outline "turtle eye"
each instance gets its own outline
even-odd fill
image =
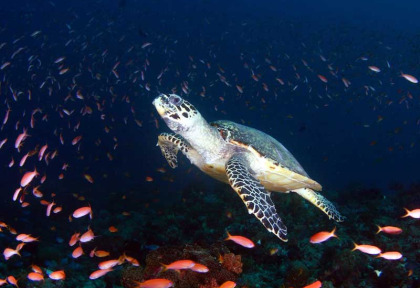
[[[169,100],[170,103],[176,106],[177,106],[181,105],[183,101],[182,102],[182,98],[176,95],[170,95]]]

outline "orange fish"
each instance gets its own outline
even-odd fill
[[[224,282],[221,286],[220,284],[219,288],[232,288],[236,287],[236,283],[232,281],[228,281]]]
[[[325,83],[328,83],[328,81],[326,77],[320,74],[317,75],[320,80]]]
[[[85,243],[90,241],[94,239],[95,236],[92,230],[89,227],[88,232],[87,230],[84,234],[83,233],[79,239],[80,242]]]
[[[109,252],[101,250],[96,250],[95,252],[94,250],[94,255],[97,257],[101,258],[109,256],[110,254]]]
[[[62,211],[62,207],[60,206],[58,206],[53,209],[53,213],[56,214]]]
[[[99,269],[103,270],[115,267],[116,265],[120,265],[124,262],[123,261],[122,259],[114,259],[110,260],[104,261],[98,264]]]
[[[322,287],[322,282],[318,280],[318,281],[312,283],[308,285],[303,287],[304,288],[318,288]]]
[[[135,266],[140,266],[140,265],[137,259],[133,258],[134,257],[129,256],[124,253],[122,257],[128,262],[132,265]]]
[[[35,168],[34,171],[29,171],[24,174],[22,178],[20,183],[21,187],[24,187],[28,185],[38,174],[37,170]]]
[[[377,234],[383,231],[384,232],[388,234],[390,234],[397,235],[402,233],[402,229],[398,227],[390,226],[386,226],[382,227],[378,225],[377,224],[378,230],[376,234]]]
[[[55,203],[53,200],[52,202],[48,204],[46,212],[46,216],[49,217],[51,213],[52,208],[55,204]]]
[[[141,282],[133,281],[137,284],[136,288],[168,288],[173,287],[173,282],[169,280],[161,278],[156,278],[158,279],[152,279]]]
[[[60,271],[54,271],[52,272],[48,275],[50,279],[55,280],[64,280],[66,276],[64,271],[62,270],[58,270]]]
[[[12,285],[18,287],[18,282],[14,276],[11,275],[7,277],[7,282]]]
[[[76,209],[73,213],[73,217],[75,218],[79,218],[89,214],[90,219],[92,219],[93,215],[92,210],[90,206],[91,205],[84,207],[83,207]]]
[[[28,279],[32,281],[42,281],[44,280],[44,276],[42,274],[35,272],[30,272],[27,276]]]
[[[76,259],[83,255],[84,254],[83,250],[81,246],[80,246],[76,248],[75,248],[72,253],[72,257]]]
[[[30,236],[30,234],[21,234],[17,235],[15,239],[18,241],[21,241],[26,238]]]
[[[404,208],[407,213],[407,214],[401,217],[402,218],[408,217],[409,216],[416,219],[420,219],[420,209],[416,209],[412,210],[411,211],[405,208]]]
[[[375,246],[371,245],[364,245],[366,244],[359,245],[355,243],[354,244],[355,246],[352,251],[358,250],[364,253],[372,255],[380,254],[381,253],[381,249]]]
[[[401,72],[401,77],[403,77],[410,82],[416,84],[418,83],[418,79],[411,75],[407,74],[405,74]]]
[[[40,274],[43,274],[43,272],[41,268],[39,266],[32,264],[31,267],[32,271]]]
[[[163,264],[162,264],[164,267],[164,271],[169,270],[177,270],[188,269],[192,268],[195,264],[195,262],[190,260],[178,260],[167,265]]]
[[[83,175],[86,180],[90,183],[93,184],[94,182],[94,180],[92,176],[88,174],[85,174]]]
[[[209,270],[207,266],[197,263],[195,263],[194,266],[191,267],[190,270],[201,273],[207,273]]]
[[[16,138],[15,143],[15,148],[19,150],[19,149],[21,146],[23,142],[27,137],[28,136],[30,136],[27,133],[27,129],[24,128],[22,133]]]
[[[79,240],[80,233],[76,233],[74,234],[73,234],[69,242],[69,246],[74,246]]]
[[[399,252],[395,251],[392,251],[388,252],[381,253],[376,257],[379,258],[383,258],[389,260],[398,260],[402,258],[404,256]]]
[[[368,66],[368,68],[372,71],[377,73],[381,72],[380,68],[379,68],[376,66]]]
[[[6,247],[3,253],[5,260],[7,260],[13,256],[16,255],[20,256],[19,250],[18,252],[17,249],[7,248]]]
[[[76,145],[82,138],[82,136],[77,136],[72,140],[71,144],[72,142],[72,145]]]
[[[325,241],[326,241],[332,237],[334,237],[338,238],[336,234],[335,235],[336,228],[336,227],[330,232],[324,232],[326,231],[319,232],[310,237],[310,243],[316,244],[321,243]]]
[[[110,226],[108,229],[109,232],[113,233],[118,232],[118,229],[114,226]]]
[[[29,237],[26,237],[21,240],[20,241],[24,243],[28,243],[32,242],[39,241],[38,238],[33,237],[29,235],[27,236]]]
[[[227,233],[228,237],[225,240],[225,241],[230,240],[242,246],[247,248],[251,248],[255,247],[255,244],[249,239],[245,237],[241,236],[237,236],[231,235],[228,231]]]
[[[97,270],[91,273],[89,277],[89,279],[93,280],[99,278],[112,271],[114,270],[110,268],[110,269]]]

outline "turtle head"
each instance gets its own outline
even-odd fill
[[[199,117],[200,119],[200,114],[192,104],[185,100],[181,97],[175,94],[161,94],[156,98],[154,99],[153,104],[159,114],[166,123],[171,130],[177,133],[189,130],[194,124]]]

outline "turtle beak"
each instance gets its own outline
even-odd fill
[[[166,109],[164,108],[165,106],[162,98],[166,96],[167,95],[162,94],[160,95],[154,99],[152,103],[155,107],[157,111],[161,117],[165,115],[165,113]]]

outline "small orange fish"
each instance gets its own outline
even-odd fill
[[[167,265],[163,264],[162,264],[164,267],[164,271],[169,270],[177,270],[188,269],[192,268],[195,264],[195,262],[190,260],[178,260]]]
[[[371,245],[367,245],[365,244],[359,245],[355,243],[354,244],[355,246],[352,251],[358,250],[364,253],[372,255],[380,254],[382,252],[381,249],[375,246]]]
[[[255,245],[252,240],[251,240],[247,238],[242,236],[238,236],[232,235],[228,232],[227,233],[228,237],[225,240],[225,241],[230,240],[242,246],[247,248],[251,248],[255,247]]]
[[[95,271],[90,274],[89,279],[94,280],[101,277],[110,272],[114,270],[110,268],[111,269],[105,269],[101,270],[101,269]]]
[[[209,270],[207,266],[197,263],[195,263],[194,266],[191,267],[190,270],[201,273],[207,273]]]
[[[401,77],[403,77],[410,82],[416,84],[418,83],[418,79],[411,75],[407,74],[405,74],[401,72]]]
[[[25,187],[26,186],[38,175],[39,175],[36,169],[33,170],[35,171],[30,171],[25,173],[22,178],[20,183],[21,187]]]
[[[376,234],[377,234],[381,232],[386,232],[384,233],[390,234],[397,235],[402,233],[402,229],[398,227],[390,226],[386,226],[382,227],[378,225],[377,224],[378,230]]]
[[[28,279],[32,281],[42,281],[44,280],[44,276],[42,274],[35,272],[30,272],[27,276]]]
[[[69,242],[69,246],[74,246],[79,240],[80,233],[76,233],[74,234],[73,234]]]
[[[12,256],[16,255],[20,256],[19,250],[18,252],[17,249],[7,248],[6,247],[3,253],[5,260],[7,260],[11,258]]]
[[[64,271],[62,270],[58,270],[60,271],[54,271],[52,272],[48,275],[50,279],[55,280],[64,280],[66,276]]]
[[[319,232],[310,237],[310,243],[316,244],[321,243],[325,241],[326,241],[332,237],[334,237],[338,238],[336,234],[335,235],[336,228],[336,227],[330,232],[324,232],[326,231]]]
[[[376,257],[379,258],[383,258],[389,260],[398,260],[402,258],[404,256],[399,252],[395,251],[392,251],[388,252],[381,253]]]
[[[124,262],[123,261],[122,259],[114,259],[110,260],[104,261],[98,264],[99,269],[103,270],[115,267],[116,265],[120,265]]]
[[[318,288],[322,287],[322,282],[318,280],[319,281],[316,281],[308,285],[303,287],[304,288]]]
[[[320,80],[325,83],[328,83],[328,81],[326,77],[320,74],[317,75]]]
[[[377,73],[381,72],[380,68],[379,68],[376,66],[368,66],[368,68],[372,71]]]
[[[72,257],[76,259],[83,255],[84,254],[83,250],[81,246],[77,247],[77,248],[73,250],[72,255]]]
[[[402,218],[408,217],[409,216],[416,219],[420,219],[420,209],[416,209],[412,210],[411,211],[405,208],[404,208],[407,214],[401,217]]]
[[[113,233],[118,232],[118,229],[116,227],[112,226],[111,225],[108,229],[109,232]]]
[[[32,242],[39,241],[38,238],[33,237],[29,235],[29,236],[24,238],[21,240],[20,241],[24,243],[28,243]]]
[[[95,236],[92,230],[89,227],[88,232],[87,230],[84,234],[83,233],[79,239],[80,242],[85,243],[90,241],[94,239],[95,237]]]
[[[236,283],[232,281],[228,281],[224,282],[221,286],[220,284],[219,288],[232,288],[236,287]]]
[[[14,276],[11,275],[7,277],[7,282],[12,285],[18,287],[18,282]]]
[[[109,256],[110,254],[109,252],[101,250],[96,250],[95,252],[94,250],[94,255],[97,257],[101,258]]]
[[[137,259],[133,258],[134,257],[129,256],[124,253],[123,256],[124,259],[132,265],[134,266],[138,266],[136,267],[140,266],[140,265]]]
[[[31,267],[32,271],[40,274],[44,274],[43,273],[42,269],[38,266],[34,264],[32,264]]]
[[[137,284],[136,288],[168,288],[173,287],[173,282],[167,279],[159,278],[155,279],[152,279],[141,282],[133,281]]]
[[[83,175],[86,180],[90,183],[93,184],[94,182],[94,180],[92,176],[88,174],[85,174]]]
[[[83,207],[76,209],[73,213],[73,217],[75,218],[79,218],[89,214],[90,219],[92,219],[93,215],[92,210],[90,206],[91,205],[84,207]]]

